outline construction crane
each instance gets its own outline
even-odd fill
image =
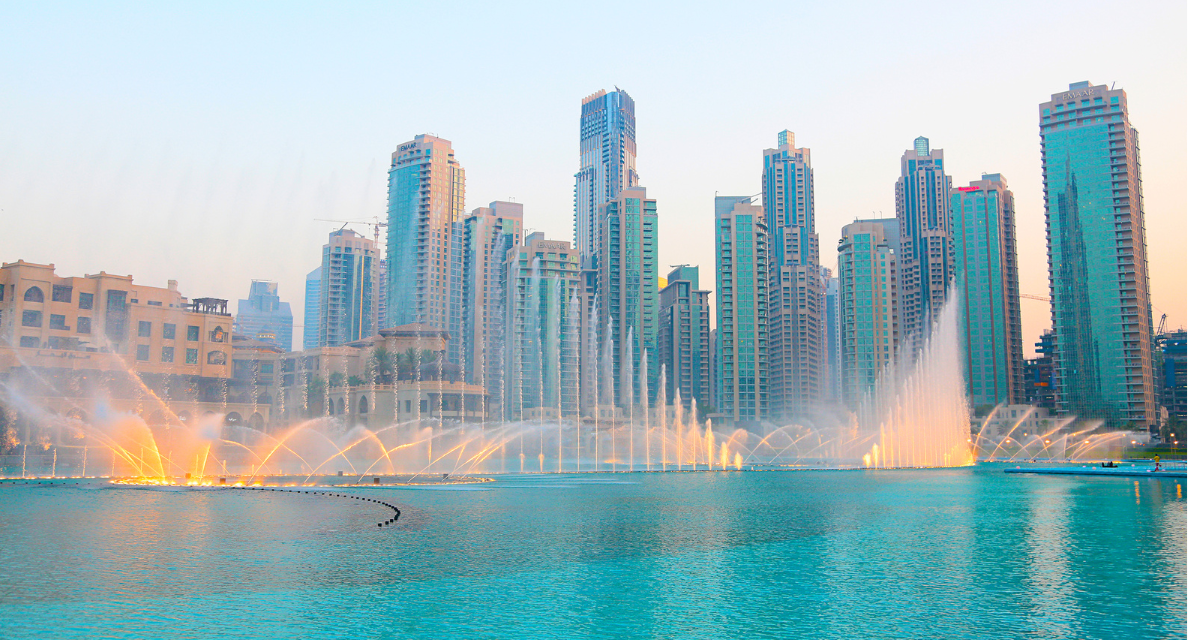
[[[1029,294],[1019,294],[1019,298],[1023,298],[1047,302],[1052,302],[1051,298],[1048,297]]]
[[[1157,328],[1156,335],[1163,335],[1165,332],[1165,325],[1167,318],[1167,314],[1163,313]]]
[[[351,221],[327,219],[314,219],[314,221],[321,221],[337,223],[342,223],[344,227],[351,224],[358,225],[368,225],[374,227],[374,240],[378,245],[380,233],[380,227],[388,227],[388,222],[380,222],[378,217],[374,217],[372,221]]]

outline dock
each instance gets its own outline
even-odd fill
[[[1003,469],[1005,473],[1020,473],[1050,475],[1081,475],[1119,477],[1177,478],[1187,478],[1187,472],[1186,468],[1173,467],[1155,471],[1151,468],[1120,467],[1114,468],[1088,467],[1029,467],[1023,468],[1019,467]]]

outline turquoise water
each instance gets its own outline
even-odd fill
[[[928,638],[1160,638],[1186,635],[1186,480],[1005,476],[1000,465],[957,470],[543,475],[503,476],[488,484],[344,490],[400,505],[403,517],[390,529],[374,525],[392,514],[377,504],[332,497],[237,490],[197,491],[0,486],[0,637],[237,638],[350,637],[407,638],[733,638]]]

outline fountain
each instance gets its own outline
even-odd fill
[[[958,327],[953,296],[923,342],[890,365],[848,419],[764,426],[758,430],[715,425],[701,417],[696,400],[668,387],[665,363],[659,370],[657,389],[650,389],[650,353],[637,353],[632,328],[616,336],[611,317],[602,324],[593,308],[584,331],[582,303],[573,293],[568,300],[562,280],[543,276],[536,260],[531,287],[547,287],[545,298],[535,295],[527,312],[501,349],[484,348],[484,354],[512,362],[512,379],[499,379],[497,405],[510,419],[467,424],[450,419],[442,410],[442,360],[438,356],[437,409],[418,406],[415,420],[400,421],[397,407],[385,408],[391,424],[370,429],[347,419],[354,410],[330,407],[330,390],[350,399],[344,362],[338,386],[323,375],[324,397],[317,417],[269,431],[226,422],[220,414],[179,418],[159,395],[142,385],[139,402],[156,406],[169,414],[165,424],[150,425],[137,414],[112,411],[100,397],[84,410],[95,418],[83,422],[43,411],[16,390],[0,386],[6,411],[19,411],[52,436],[9,443],[7,456],[0,456],[0,475],[46,476],[65,468],[87,473],[87,451],[108,451],[108,475],[152,478],[163,482],[188,475],[195,484],[220,475],[256,483],[269,476],[316,478],[341,472],[357,478],[370,474],[402,477],[429,474],[491,474],[518,471],[685,471],[821,467],[946,467],[972,464],[977,455],[990,459],[1046,456],[1077,457],[1122,437],[1094,433],[1097,425],[1071,431],[1069,420],[1012,446],[996,445],[990,455],[978,452],[985,439],[972,443],[958,352]],[[383,365],[392,368],[392,385],[399,384],[400,360],[393,347],[367,376],[384,380]],[[408,353],[417,385],[421,385],[423,352]],[[580,347],[586,347],[583,382],[563,366],[579,368]],[[543,310],[551,316],[544,325],[537,320]]]

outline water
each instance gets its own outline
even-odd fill
[[[486,484],[350,490],[398,505],[403,516],[391,529],[373,526],[390,513],[376,505],[347,499],[240,491],[97,490],[0,485],[1,637],[420,637],[925,638],[1160,638],[1186,635],[1186,481],[1004,476],[996,464],[957,469],[876,471],[660,473],[501,476]]]

